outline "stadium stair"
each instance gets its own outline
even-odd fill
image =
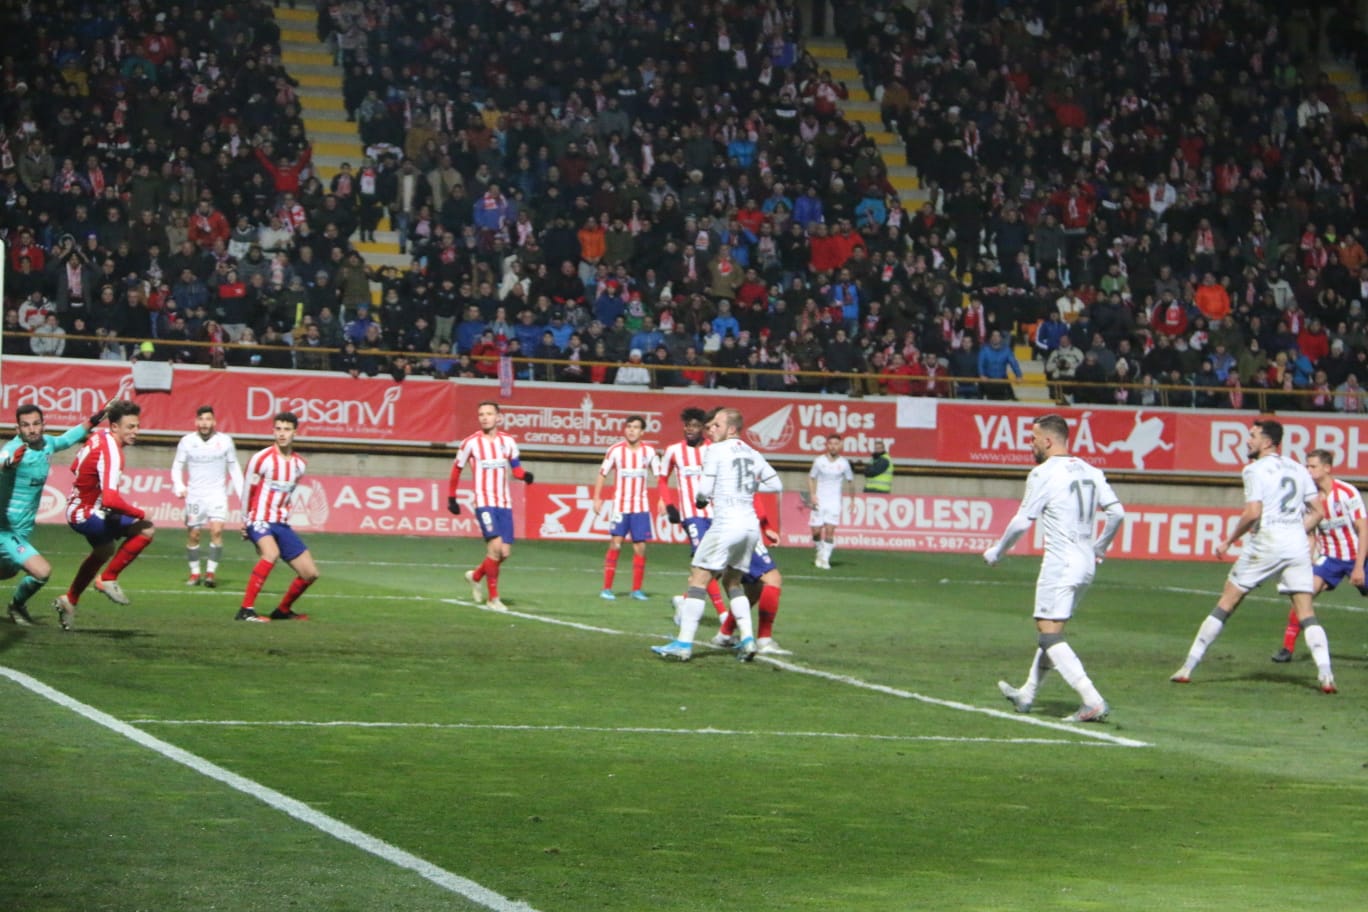
[[[853,61],[848,57],[844,44],[838,39],[808,38],[804,48],[810,52],[820,67],[829,71],[837,82],[844,83],[849,93],[849,99],[841,105],[842,114],[847,120],[862,123],[867,133],[875,142],[892,186],[897,190],[906,210],[913,213],[925,202],[930,201],[930,194],[923,188],[915,167],[907,166],[907,151],[901,137],[884,129],[882,122],[879,103],[870,97],[863,87],[863,81]]]
[[[1360,81],[1355,69],[1350,65],[1329,59],[1321,61],[1320,66],[1330,80],[1344,95],[1354,115],[1361,121],[1368,122],[1368,93]]]
[[[364,154],[356,124],[349,120],[343,102],[341,69],[336,65],[334,51],[316,38],[317,11],[313,9],[277,7],[274,12],[281,30],[282,63],[289,74],[300,83],[296,90],[302,106],[305,129],[313,148],[314,172],[326,186],[339,171],[342,162],[349,162],[357,171]],[[380,223],[373,242],[354,242],[353,246],[361,253],[367,265],[374,267],[392,265],[402,269],[408,269],[411,258],[399,252],[398,234],[391,229],[387,218]],[[380,305],[380,284],[371,282],[372,304]]]

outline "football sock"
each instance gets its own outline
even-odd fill
[[[825,560],[829,562],[834,552],[835,546],[834,539],[833,541],[824,542],[825,550]]]
[[[27,574],[15,588],[12,603],[22,606],[47,583],[47,579],[39,579]]]
[[[73,606],[77,604],[80,596],[89,586],[99,571],[104,562],[104,558],[93,553],[85,558],[81,564],[66,595]]]
[[[757,606],[758,614],[757,637],[762,639],[772,637],[772,630],[779,607],[781,592],[780,587],[765,585],[762,590],[759,597]]]
[[[729,611],[722,615],[719,628],[719,632],[725,636],[730,636],[736,631],[736,622],[733,614]]]
[[[682,603],[680,613],[680,624],[676,639],[681,642],[692,643],[705,607],[704,600],[706,596],[706,590],[699,587],[690,586]]]
[[[1324,676],[1332,674],[1331,665],[1331,660],[1327,637],[1318,619],[1313,615],[1302,622],[1303,635],[1320,675]]]
[[[723,600],[718,580],[714,579],[707,584],[706,593],[711,600],[719,617],[722,618],[726,616],[728,611],[726,604]]]
[[[1053,666],[1065,680],[1079,695],[1085,706],[1096,706],[1102,703],[1103,699],[1089,678],[1081,662],[1068,643],[1061,640],[1052,644],[1045,650]]]
[[[296,577],[292,582],[277,608],[281,611],[289,611],[298,598],[311,586],[314,580]]]
[[[1222,631],[1225,622],[1230,613],[1217,606],[1201,624],[1183,666],[1191,672],[1200,663],[1211,643],[1215,641]]]
[[[222,557],[223,545],[209,545],[209,557],[206,563],[206,572],[211,575],[215,574]]]
[[[615,548],[610,548],[606,553],[604,563],[603,589],[607,590],[611,590],[613,585],[618,559],[620,554],[620,550]]]
[[[256,598],[266,581],[274,566],[274,561],[262,559],[256,563],[251,572],[244,594],[242,608],[253,608]]]
[[[150,537],[138,534],[128,538],[119,549],[101,576],[102,581],[116,581],[119,575],[152,541]]]
[[[751,615],[751,606],[742,589],[737,588],[728,592],[731,615],[735,620],[738,634],[742,640],[753,637],[754,634]]]
[[[201,571],[200,558],[200,550],[199,546],[187,546],[186,551],[186,558],[189,565],[190,574],[193,576],[199,576]]]
[[[1050,661],[1044,649],[1037,648],[1030,667],[1026,681],[1020,689],[1021,697],[1028,703],[1033,702],[1041,682],[1050,669]]]
[[[1301,631],[1302,627],[1294,608],[1289,613],[1288,620],[1283,639],[1283,648],[1290,652],[1294,651],[1297,638]]]
[[[633,560],[632,587],[633,591],[638,591],[642,589],[646,564],[646,559],[645,555],[633,555]]]
[[[489,600],[492,601],[499,599],[498,586],[500,566],[500,562],[492,558],[487,558],[484,565],[484,575],[487,587]]]
[[[474,570],[472,576],[472,582],[478,582],[484,578],[487,572],[490,559],[487,556]]]

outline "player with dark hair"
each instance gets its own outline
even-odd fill
[[[602,488],[607,475],[615,474],[609,548],[605,556],[602,598],[612,600],[616,598],[612,588],[619,556],[625,538],[630,536],[633,544],[633,568],[631,597],[640,601],[648,598],[642,590],[646,561],[646,543],[653,539],[652,516],[649,506],[648,476],[660,478],[660,468],[655,448],[642,440],[646,425],[645,418],[634,414],[624,421],[624,439],[609,448],[596,476],[591,499],[593,513],[597,518],[602,508]]]
[[[1033,422],[1032,452],[1037,465],[1028,476],[1023,501],[999,541],[984,552],[985,562],[994,566],[1037,519],[1044,530],[1044,555],[1037,580],[1033,614],[1037,631],[1037,648],[1024,685],[1019,689],[999,680],[999,690],[1018,712],[1029,712],[1042,679],[1048,670],[1054,667],[1083,701],[1079,709],[1064,720],[1075,722],[1101,722],[1110,710],[1063,633],[1124,518],[1124,510],[1101,470],[1068,453],[1068,425],[1063,417],[1050,413]],[[1095,519],[1099,509],[1105,516],[1103,531],[1095,538]]]
[[[666,447],[662,455],[658,479],[658,497],[663,505],[669,522],[683,527],[688,537],[692,555],[711,521],[711,508],[706,505],[700,507],[695,504],[698,483],[702,476],[703,455],[709,443],[704,431],[712,415],[700,408],[690,407],[681,411],[684,439]],[[725,621],[728,611],[716,579],[708,581],[707,592],[720,620]],[[683,599],[681,595],[674,597],[676,613]],[[670,488],[669,481],[672,472],[676,480],[674,489]]]
[[[186,555],[189,566],[187,585],[214,588],[216,584],[216,571],[222,555],[222,529],[228,514],[229,493],[241,496],[243,492],[243,473],[238,464],[234,441],[230,436],[217,430],[216,416],[212,406],[202,405],[196,411],[196,431],[186,435],[179,441],[171,469],[171,475],[175,496],[185,499],[185,522],[188,529]],[[206,527],[210,532],[209,553],[201,574],[200,548],[201,530]]]
[[[132,603],[118,581],[120,575],[152,541],[155,531],[153,523],[145,518],[145,511],[125,499],[118,490],[124,467],[123,448],[135,445],[140,425],[140,405],[127,400],[117,400],[105,409],[109,427],[92,431],[73,463],[72,471],[75,476],[66,511],[68,526],[86,538],[92,549],[80,566],[68,590],[53,602],[62,629],[72,628],[80,596],[93,581],[95,589],[117,604],[126,605]]]
[[[500,567],[510,556],[515,537],[509,476],[532,485],[535,475],[522,467],[518,448],[514,438],[500,430],[502,420],[501,409],[497,402],[488,399],[477,405],[478,431],[465,438],[460,445],[449,476],[448,509],[454,516],[463,512],[457,494],[463,467],[473,464],[473,484],[475,495],[475,511],[486,545],[486,555],[480,566],[463,574],[471,586],[473,600],[495,611],[507,611],[498,591]]]
[[[84,441],[104,416],[103,408],[83,423],[58,436],[45,434],[44,412],[36,405],[29,403],[18,407],[14,416],[19,435],[0,448],[0,578],[6,579],[24,573],[8,605],[8,616],[16,625],[29,626],[33,621],[26,604],[50,579],[52,566],[28,540],[32,534],[54,454]]]
[[[251,573],[240,608],[235,617],[237,621],[262,622],[274,620],[309,620],[309,615],[295,612],[292,607],[308,588],[316,582],[320,574],[308,548],[291,527],[289,519],[306,466],[305,460],[294,451],[294,440],[299,422],[297,416],[290,412],[280,412],[273,419],[274,444],[253,455],[247,464],[243,508],[244,529],[243,536],[254,543],[259,558]],[[277,561],[283,559],[297,574],[270,617],[259,615],[254,608],[256,598]]]
[[[1249,462],[1242,470],[1245,507],[1230,535],[1214,549],[1221,558],[1247,533],[1251,534],[1230,572],[1215,608],[1201,624],[1182,666],[1169,679],[1176,683],[1189,684],[1193,672],[1247,593],[1275,575],[1279,580],[1279,591],[1288,594],[1317,667],[1319,688],[1328,695],[1336,692],[1327,637],[1315,614],[1312,596],[1315,586],[1308,537],[1325,516],[1320,492],[1306,467],[1278,453],[1284,430],[1277,420],[1259,419],[1251,423],[1246,443]]]

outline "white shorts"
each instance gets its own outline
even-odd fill
[[[1052,565],[1043,564],[1037,580],[1033,618],[1056,621],[1066,621],[1070,619],[1094,577],[1095,562],[1090,561],[1086,566]]]
[[[839,497],[834,503],[828,500],[818,500],[818,506],[811,511],[810,522],[811,527],[830,525],[834,526],[840,524],[841,514],[841,501]]]
[[[753,554],[760,537],[759,527],[731,526],[712,524],[704,535],[696,550],[692,560],[692,566],[720,573],[729,567],[744,572],[749,570]]]
[[[1285,594],[1314,592],[1314,579],[1309,544],[1305,536],[1296,535],[1267,539],[1255,534],[1247,543],[1228,576],[1229,581],[1242,590],[1248,592],[1275,576],[1279,577],[1278,592]]]
[[[203,526],[211,522],[225,522],[228,517],[228,506],[226,497],[197,497],[192,494],[187,497],[185,504],[185,523],[187,527],[194,528]]]

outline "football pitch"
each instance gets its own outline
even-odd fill
[[[47,605],[75,571],[80,541],[64,529],[44,528],[35,540],[57,570],[33,608],[40,627],[0,626],[1,909],[13,912],[72,910],[536,910],[542,912],[681,910],[1130,910],[1361,909],[1368,891],[1368,600],[1341,590],[1319,601],[1341,693],[1322,695],[1304,645],[1292,665],[1272,665],[1287,609],[1271,592],[1248,599],[1188,686],[1169,684],[1227,569],[1214,563],[1106,562],[1068,635],[1114,713],[1106,724],[1061,723],[1078,701],[1056,674],[1049,677],[1030,716],[1016,715],[996,691],[1000,677],[1019,685],[1035,646],[1029,609],[1038,559],[1012,556],[993,569],[970,557],[837,551],[831,572],[813,569],[809,550],[777,550],[786,583],[775,638],[794,655],[747,664],[702,646],[689,664],[657,660],[647,649],[672,635],[670,596],[683,586],[687,551],[664,546],[650,550],[645,603],[625,599],[631,569],[624,559],[615,603],[601,600],[601,544],[519,543],[500,583],[508,615],[477,608],[461,576],[483,553],[475,540],[309,535],[324,577],[298,605],[312,621],[263,625],[232,622],[252,557],[231,534],[219,590],[186,589],[181,531],[167,528],[121,580],[135,604],[122,608],[88,592],[73,632],[62,633]],[[278,567],[257,607],[273,608],[290,575]]]

